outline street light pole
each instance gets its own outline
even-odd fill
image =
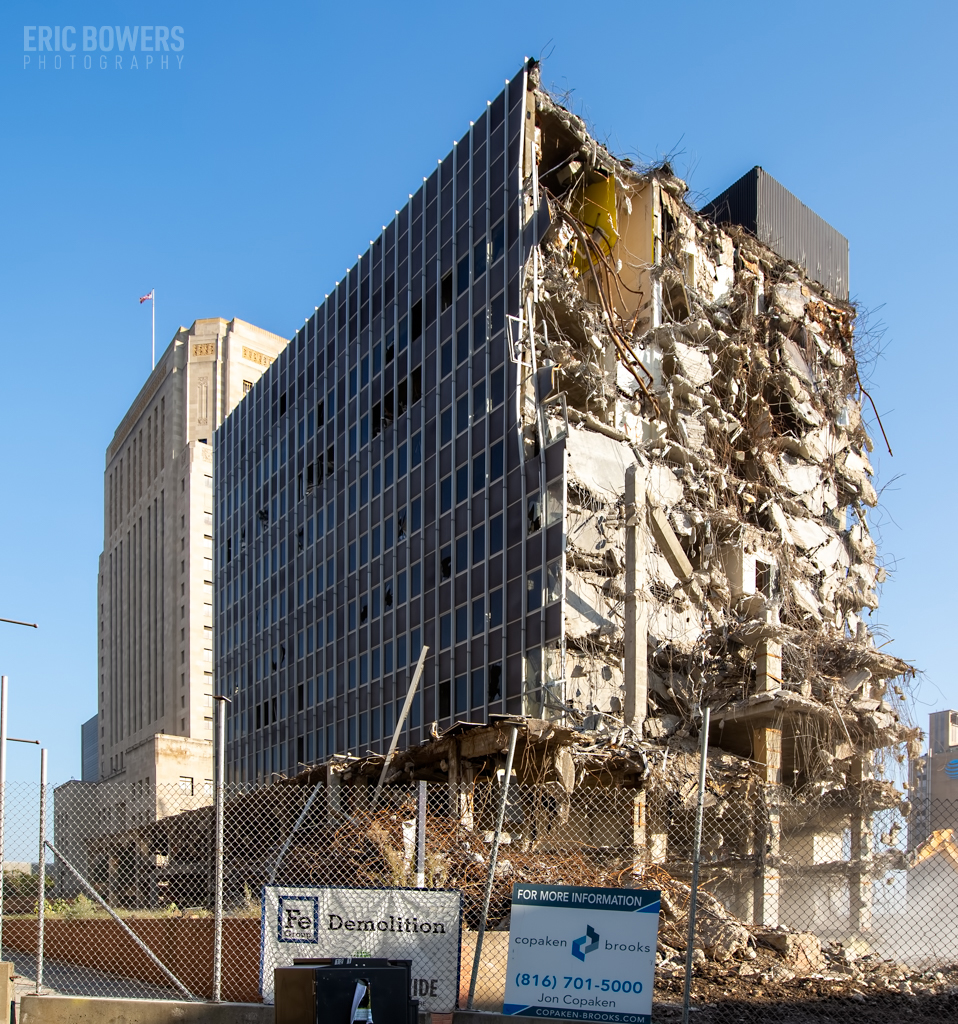
[[[36,994],[40,995],[42,991],[44,956],[45,908],[46,826],[47,800],[47,748],[41,748],[40,783],[39,859],[38,864],[38,931],[36,973]]]
[[[0,956],[2,956],[2,939],[4,872],[5,861],[4,856],[4,832],[5,810],[7,720],[7,708],[8,678],[4,674],[0,683]]]
[[[4,675],[0,678],[0,956],[2,956],[2,932],[3,910],[4,880],[4,831],[5,809],[6,761],[8,676]],[[0,618],[0,622],[19,625],[37,629],[39,624],[4,618]]]
[[[37,964],[38,968],[37,995],[40,991],[40,979],[42,974],[44,909],[45,863],[44,859],[45,819],[46,808],[45,799],[46,771],[46,749],[41,748],[40,837],[40,859],[38,863],[38,874],[40,882],[40,901],[38,905],[39,925]],[[40,741],[9,737],[6,734],[5,713],[0,728],[1,735],[0,748],[5,750],[6,741],[40,746]],[[7,680],[4,675],[0,692],[0,708],[5,712]],[[3,890],[0,882],[0,928],[2,928],[2,904]],[[2,844],[2,816],[0,816],[0,844]],[[2,948],[2,933],[0,933],[0,948]],[[0,865],[2,865],[2,853],[0,853]]]
[[[225,792],[225,740],[227,705],[231,703],[230,699],[223,696],[216,696],[215,782],[214,811],[214,943],[213,988],[212,997],[214,1002],[221,1002],[224,874],[224,814]]]

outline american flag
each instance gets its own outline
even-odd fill
[[[148,294],[144,295],[139,298],[139,303],[141,304],[146,301],[153,299],[153,289]]]

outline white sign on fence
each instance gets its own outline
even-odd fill
[[[369,956],[412,960],[412,997],[420,1000],[420,1010],[438,1013],[452,1012],[458,999],[460,959],[461,898],[460,891],[403,889],[323,888],[268,886],[263,888],[262,915],[261,991],[265,1002],[273,1003],[273,972],[276,967],[291,965],[294,958]]]
[[[507,975],[503,1010],[504,1014],[638,1024],[651,1024],[651,1016],[660,891],[553,886],[522,883],[513,887]]]

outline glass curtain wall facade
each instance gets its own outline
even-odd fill
[[[402,742],[412,745],[456,720],[485,721],[490,714],[523,712],[523,680],[537,683],[543,641],[561,636],[561,607],[549,608],[548,561],[561,555],[561,525],[550,532],[536,489],[547,474],[525,464],[515,364],[507,340],[521,318],[524,267],[534,243],[534,219],[523,213],[523,156],[534,121],[528,118],[524,70],[498,96],[326,299],[220,429],[216,439],[217,532],[216,619],[218,692],[230,697],[227,737],[229,770],[236,781],[254,781],[338,754],[386,749],[423,644],[431,649]],[[562,473],[561,451],[540,457]]]

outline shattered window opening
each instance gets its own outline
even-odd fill
[[[548,483],[547,489],[546,527],[562,522],[564,507],[564,481],[561,477]]]
[[[546,583],[546,603],[549,604],[561,599],[563,595],[562,590],[562,559],[554,559],[547,564]]]
[[[492,663],[488,669],[488,676],[487,699],[490,704],[500,698],[502,694],[501,684],[502,680],[502,663]]]
[[[542,606],[542,575],[541,570],[535,570],[527,573],[527,592],[526,611],[531,612],[538,611]]]
[[[542,525],[541,516],[541,506],[539,496],[535,495],[528,499],[527,516],[527,533],[530,535],[540,530]]]

